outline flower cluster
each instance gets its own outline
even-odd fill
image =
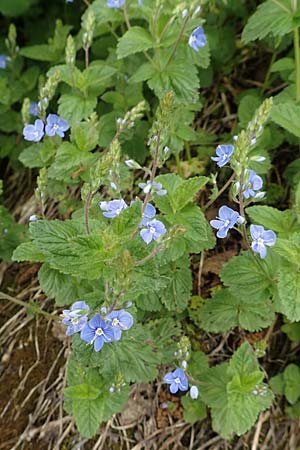
[[[141,230],[140,235],[146,244],[148,244],[153,240],[157,241],[160,237],[164,235],[167,231],[164,224],[160,221],[154,218],[156,214],[156,210],[154,206],[148,203],[145,208],[143,213],[142,218],[140,225]],[[116,199],[111,201],[103,201],[99,202],[99,206],[102,211],[104,216],[111,219],[115,218],[124,210],[129,207],[123,199]],[[131,205],[136,202],[132,201]]]
[[[70,310],[64,310],[62,323],[67,325],[66,335],[70,336],[80,331],[81,340],[93,345],[96,352],[100,351],[105,343],[109,343],[115,341],[119,341],[121,338],[122,332],[131,328],[134,321],[131,314],[124,310],[118,310],[110,312],[104,319],[98,313],[88,321],[88,316],[89,306],[83,301],[78,301],[73,304]]]
[[[24,126],[23,133],[24,139],[29,141],[38,142],[43,138],[44,134],[51,137],[57,135],[63,138],[65,134],[65,132],[69,129],[69,125],[67,121],[61,118],[55,114],[49,114],[46,120],[46,126],[41,119],[36,119],[34,124],[28,124]],[[32,108],[33,113],[34,112]]]

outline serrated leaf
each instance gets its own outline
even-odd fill
[[[221,278],[224,284],[227,286],[238,296],[243,292],[248,298],[253,298],[257,300],[262,299],[266,300],[270,298],[274,281],[272,278],[275,274],[276,267],[272,264],[271,268],[265,264],[265,272],[255,262],[248,253],[243,253],[242,255],[231,258],[223,267],[221,274]],[[245,286],[247,286],[247,290],[245,290]]]
[[[69,274],[89,279],[99,278],[106,264],[106,258],[110,255],[110,250],[99,235],[81,235],[72,221],[67,221],[63,222],[56,220],[52,221],[39,221],[31,224],[30,229],[35,245],[46,255],[47,261],[52,268],[56,269],[65,274]]]
[[[153,47],[153,40],[149,32],[143,28],[138,26],[133,26],[121,37],[118,43],[117,48],[117,57],[120,59],[135,53],[147,50]]]
[[[56,157],[54,163],[49,167],[48,174],[49,178],[53,178],[57,180],[66,180],[71,177],[73,173],[75,173],[80,169],[84,169],[88,168],[97,157],[93,154],[86,151],[81,150],[76,146],[68,142],[64,142],[58,147]]]
[[[269,35],[276,36],[283,36],[291,32],[294,26],[293,21],[293,15],[291,8],[290,0],[267,0],[267,1],[258,6],[258,8],[248,21],[246,26],[243,31],[242,36],[242,40],[246,44],[257,39],[262,39]]]
[[[72,125],[82,120],[87,118],[91,115],[95,108],[97,103],[97,97],[95,96],[84,97],[83,95],[75,94],[63,94],[59,99],[58,114],[66,120]]]
[[[209,332],[224,332],[238,326],[249,331],[258,331],[270,325],[274,319],[274,310],[270,301],[263,300],[248,297],[244,297],[242,291],[238,297],[229,289],[223,289],[214,295],[211,299],[207,299],[203,306],[199,308],[197,317],[200,323],[201,328]]]
[[[181,401],[183,408],[183,416],[185,421],[189,423],[194,423],[205,418],[207,414],[206,409],[205,403],[200,400],[198,397],[198,399],[194,399],[190,398],[188,395],[184,397],[182,397]]]
[[[161,276],[165,276],[167,278],[166,287],[165,289],[161,291],[161,300],[168,310],[173,311],[181,311],[186,308],[191,295],[192,287],[192,278],[188,258],[181,259],[183,260],[172,263],[167,267],[161,269]]]
[[[203,399],[212,409],[213,429],[225,438],[229,438],[233,434],[242,435],[253,426],[260,412],[268,408],[271,404],[273,398],[271,393],[266,386],[260,383],[256,390],[261,389],[262,394],[256,394],[253,390],[253,384],[257,380],[262,379],[263,373],[259,371],[257,361],[248,343],[244,343],[234,354],[229,364],[224,363],[207,370],[202,376],[201,382],[202,386],[201,394]]]
[[[293,224],[294,219],[295,215],[294,215],[293,211],[289,210],[281,211],[273,207],[267,206],[253,206],[247,208],[246,211],[247,215],[251,218],[252,222],[262,225],[266,228],[272,230],[276,232],[288,233],[295,230],[298,224]]]
[[[279,125],[294,135],[300,137],[299,119],[300,115],[300,106],[298,106],[294,103],[290,102],[280,103],[274,105],[272,109],[271,115],[271,119],[278,125]]]
[[[72,410],[75,417],[77,427],[80,433],[84,437],[89,438],[93,437],[96,433],[101,423],[104,419],[105,409],[105,404],[101,396],[97,398],[92,400],[76,400],[72,402]]]
[[[300,321],[300,269],[292,265],[287,262],[282,262],[279,273],[278,290],[278,298],[276,298],[276,310],[281,313],[286,315],[287,318],[292,321]]]
[[[23,262],[21,261],[40,262],[44,262],[45,258],[45,256],[33,242],[29,241],[30,242],[25,242],[21,244],[14,250],[12,258],[14,261]]]
[[[158,98],[162,98],[167,92],[174,91],[176,95],[176,100],[178,103],[182,102],[186,103],[193,102],[198,98],[198,93],[200,86],[197,67],[190,61],[187,71],[187,66],[188,62],[186,58],[177,57],[173,59],[169,65],[161,72],[156,72],[155,75],[148,80],[148,85],[154,92]]]
[[[294,404],[299,399],[300,395],[300,368],[295,364],[289,364],[285,369],[283,373],[284,387],[284,393],[289,403]]]
[[[99,389],[99,387],[86,383],[82,383],[76,385],[65,388],[64,392],[66,396],[71,398],[75,400],[92,400],[97,399],[101,393],[101,389]]]

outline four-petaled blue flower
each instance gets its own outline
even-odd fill
[[[164,377],[163,380],[165,383],[170,384],[170,391],[173,395],[179,391],[177,390],[184,391],[188,390],[188,380],[183,370],[179,368],[178,368],[172,372],[167,373]]]
[[[257,195],[255,191],[259,191],[262,187],[263,185],[263,181],[261,177],[257,175],[255,171],[251,170],[244,175],[247,179],[246,183],[243,186],[243,195],[247,200],[251,197],[256,197],[256,194]]]
[[[158,240],[160,236],[164,235],[166,233],[166,229],[164,225],[161,221],[155,219],[150,221],[146,224],[146,228],[143,228],[140,232],[140,234],[145,243],[148,244],[153,240],[157,241]]]
[[[0,69],[5,69],[7,65],[7,63],[10,59],[11,58],[5,55],[0,55]]]
[[[24,139],[28,141],[38,142],[43,138],[44,134],[44,124],[42,120],[41,119],[37,119],[34,124],[29,124],[24,126],[23,133]]]
[[[107,0],[107,6],[110,8],[120,8],[125,4],[125,0]]]
[[[93,344],[96,352],[100,351],[105,343],[111,343],[114,339],[114,331],[111,325],[103,320],[99,314],[96,314],[83,328],[81,331],[81,339],[88,343]]]
[[[222,167],[226,165],[230,160],[232,154],[234,150],[234,146],[230,144],[227,145],[223,144],[217,146],[216,151],[217,156],[215,157],[211,157],[211,159],[215,161],[219,167]]]
[[[132,315],[124,310],[120,310],[118,311],[112,311],[111,313],[107,315],[106,319],[109,321],[114,333],[114,339],[118,341],[119,341],[121,337],[122,331],[130,329],[132,326],[134,321]]]
[[[195,30],[194,29],[190,36],[188,41],[189,45],[193,50],[197,51],[201,48],[207,45],[207,39],[205,35],[204,30],[202,26],[200,26],[195,29]]]
[[[152,220],[155,216],[156,214],[156,210],[154,206],[152,204],[148,203],[147,204],[144,211],[142,216],[142,220],[140,224],[140,226],[147,226],[148,222]]]
[[[49,114],[47,118],[46,123],[45,131],[47,135],[51,137],[55,135],[57,135],[63,138],[65,133],[69,128],[69,125],[67,121],[59,117],[58,115],[54,114]]]
[[[31,115],[37,117],[38,115],[38,103],[34,101],[31,101],[30,103],[29,112]]]
[[[217,218],[217,220],[211,220],[210,223],[212,227],[218,230],[217,235],[217,237],[222,238],[226,237],[229,230],[229,229],[234,227],[239,218],[239,213],[226,206],[222,206],[219,210],[219,214]]]
[[[199,395],[199,391],[197,386],[193,385],[192,387],[191,385],[190,391],[189,393],[191,398],[193,399],[197,399]]]
[[[253,240],[251,247],[254,252],[259,254],[261,259],[265,258],[267,253],[267,249],[266,246],[274,246],[276,242],[276,234],[271,230],[265,230],[263,226],[257,225],[250,225],[250,230],[251,236]]]
[[[114,218],[118,216],[123,210],[127,208],[127,206],[126,202],[122,199],[118,200],[106,201],[99,202],[99,207],[103,212],[104,210],[103,215],[108,218]]]
[[[88,319],[88,317],[85,312],[89,311],[89,306],[83,301],[77,301],[71,306],[71,310],[63,310],[63,315],[62,313],[63,318],[62,323],[68,327],[66,333],[67,336],[70,336],[75,333],[81,331],[86,324]]]
[[[162,184],[158,182],[153,182],[151,183],[148,179],[147,183],[139,183],[138,187],[139,186],[142,189],[145,194],[147,194],[151,191],[152,193],[156,193],[157,195],[162,196],[167,194],[167,191],[164,189],[162,189]]]

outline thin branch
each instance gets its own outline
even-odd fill
[[[7,300],[14,303],[27,309],[31,309],[36,313],[43,315],[48,318],[48,319],[57,321],[60,320],[59,317],[53,315],[43,310],[36,305],[31,303],[27,303],[19,299],[12,297],[7,294],[0,292],[0,299],[5,300]]]

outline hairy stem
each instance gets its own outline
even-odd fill
[[[216,196],[208,201],[203,207],[204,211],[214,203],[217,198],[228,188],[233,181],[235,177],[235,173],[234,172],[231,176],[218,192]]]
[[[176,41],[173,49],[168,59],[166,65],[165,63],[165,68],[169,65],[175,55],[180,42],[185,30],[188,23],[192,15],[188,14],[185,19],[182,26]]]

